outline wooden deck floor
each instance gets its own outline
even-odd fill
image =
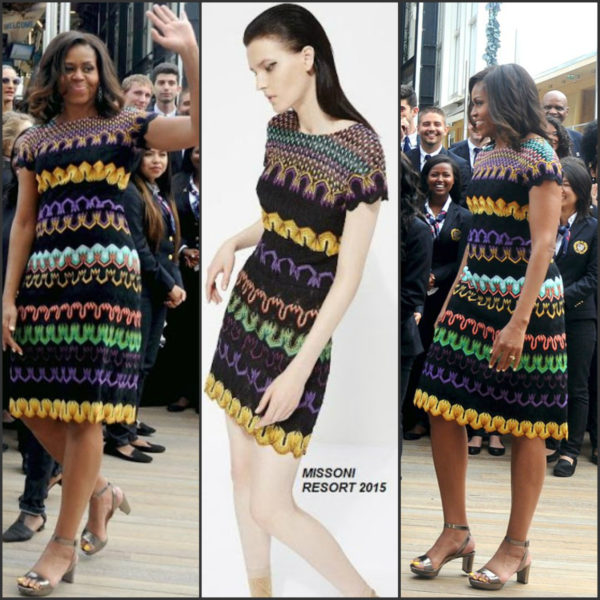
[[[597,597],[597,467],[589,461],[590,447],[587,437],[575,474],[570,478],[555,478],[549,466],[540,502],[530,532],[532,564],[528,585],[517,584],[514,577],[499,594],[508,597]],[[460,560],[448,563],[435,580],[419,579],[409,571],[410,560],[426,551],[438,535],[442,524],[442,511],[427,437],[415,442],[404,442],[402,461],[401,504],[401,597],[479,597],[494,594],[470,588],[466,575],[462,575]],[[505,533],[510,496],[510,436],[503,437],[508,452],[502,457],[491,457],[485,447],[480,455],[469,457],[467,505],[471,528],[477,543],[476,568],[480,568],[493,553]]]
[[[154,455],[153,463],[143,464],[128,462],[109,456],[103,456],[103,472],[110,480],[124,489],[132,508],[131,514],[127,516],[118,511],[109,524],[109,543],[97,556],[87,557],[80,552],[74,585],[62,583],[54,596],[61,597],[199,597],[199,416],[192,410],[169,414],[164,407],[142,408],[142,420],[158,429],[150,439],[167,447],[165,454]],[[60,501],[60,487],[51,489],[47,502],[48,525],[46,529],[25,543],[4,543],[2,549],[2,598],[18,596],[15,579],[33,565],[50,537],[55,523]],[[12,448],[3,454],[3,501],[2,530],[18,517],[18,496],[22,493],[24,481],[20,468],[21,458],[15,447],[14,432],[7,432],[4,438]]]

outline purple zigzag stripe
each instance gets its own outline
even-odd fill
[[[44,204],[40,209],[38,216],[38,221],[47,218],[75,213],[90,210],[106,210],[120,212],[124,212],[123,208],[120,204],[116,203],[109,199],[101,199],[96,196],[89,198],[82,196],[75,200],[68,198],[61,201],[55,201]]]
[[[256,390],[260,394],[264,393],[272,381],[272,378],[266,376],[266,383],[261,387],[257,382],[258,378],[261,374],[260,369],[248,368],[249,367],[242,368],[238,367],[238,363],[241,357],[241,353],[237,352],[233,352],[233,357],[230,361],[228,358],[229,345],[219,340],[219,343],[217,347],[217,353],[221,360],[227,364],[231,368],[233,368],[238,376],[247,378],[249,382]]]
[[[527,247],[531,246],[531,240],[519,236],[511,237],[505,232],[497,232],[494,230],[476,229],[472,228],[469,233],[468,240],[469,243],[491,244],[497,246],[523,246]]]
[[[10,374],[11,382],[58,383],[64,384],[75,383],[79,384],[102,385],[124,389],[137,389],[139,373],[122,373],[101,369],[69,367],[24,367],[12,366]],[[81,374],[76,373],[80,370]]]
[[[297,408],[307,408],[312,414],[316,414],[320,411],[321,405],[315,407],[313,403],[317,400],[321,400],[322,403],[321,397],[317,397],[316,392],[312,391],[306,390],[300,403]]]
[[[123,366],[127,369],[139,369],[140,354],[135,352],[124,352],[116,348],[110,348],[102,346],[98,347],[91,345],[68,345],[54,349],[50,349],[43,346],[28,346],[24,348],[23,364],[55,362],[61,364],[75,362],[93,364],[102,363],[105,367],[108,365],[117,367],[121,370]]]
[[[275,250],[266,250],[266,244],[260,241],[255,250],[255,254],[258,256],[261,264],[267,265],[267,258],[271,258],[271,270],[277,273],[282,273],[282,264],[287,263],[289,267],[288,273],[290,277],[294,277],[299,283],[303,270],[311,274],[307,282],[307,286],[320,288],[322,280],[330,279],[332,283],[335,276],[333,272],[319,272],[310,265],[298,265],[290,258],[283,257],[279,258]]]

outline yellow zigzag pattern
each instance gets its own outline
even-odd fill
[[[117,168],[113,162],[106,165],[101,161],[98,161],[92,165],[85,161],[78,165],[70,165],[65,169],[57,167],[51,172],[45,170],[40,174],[36,175],[39,193],[43,193],[49,189],[72,182],[76,183],[80,183],[84,181],[91,182],[106,181],[112,185],[117,185],[119,189],[124,190],[127,186],[130,177],[130,173],[126,171],[124,167]]]
[[[341,238],[336,237],[333,233],[329,231],[318,234],[308,227],[298,227],[296,223],[292,219],[284,221],[276,212],[270,213],[266,213],[263,209],[262,214],[263,227],[267,230],[272,231],[283,237],[291,240],[300,245],[306,246],[315,251],[324,252],[329,256],[338,255]]]
[[[494,215],[503,217],[507,217],[511,216],[517,220],[523,220],[527,219],[528,213],[528,205],[521,206],[515,201],[508,203],[501,198],[495,201],[488,197],[467,197],[467,204],[472,213],[476,214],[480,214],[484,213],[488,215]]]
[[[101,211],[92,213],[90,222],[90,215],[86,214],[72,215],[67,215],[62,218],[56,217],[38,222],[36,226],[36,234],[38,238],[44,235],[50,235],[54,233],[64,233],[67,229],[71,231],[75,231],[83,227],[89,230],[99,227],[106,229],[111,228],[120,231],[124,231],[130,234],[128,223],[125,216],[121,214],[113,214],[109,213],[105,218],[106,222],[102,223],[103,217]]]
[[[253,414],[250,408],[241,405],[240,401],[232,395],[231,391],[225,388],[223,382],[217,380],[211,372],[207,379],[204,390],[211,400],[215,400],[222,409],[239,425],[247,432],[255,437],[257,442],[262,445],[270,445],[280,454],[286,454],[290,452],[297,458],[305,454],[312,435],[304,436],[299,431],[287,432],[277,425],[270,425],[258,429],[254,427],[261,417]]]

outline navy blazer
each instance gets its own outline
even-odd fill
[[[581,158],[581,142],[583,137],[581,133],[575,130],[571,129],[566,129],[573,144],[573,155],[577,157]]]
[[[173,177],[172,192],[176,205],[180,222],[181,234],[181,248],[185,246],[194,249],[199,249],[199,236],[200,232],[199,225],[199,221],[195,216],[192,210],[189,200],[189,195],[190,175],[186,173],[182,172]]]
[[[472,172],[472,166],[470,160],[470,154],[469,149],[468,140],[464,140],[454,144],[449,147],[449,151],[450,151],[459,156],[468,162],[471,167]]]
[[[417,324],[414,317],[414,312],[423,312],[431,264],[433,245],[433,240],[429,226],[418,217],[414,217],[406,235],[405,246],[405,255],[401,263],[401,356],[416,356],[424,351]]]
[[[448,151],[442,146],[440,154],[452,157],[458,165],[461,177],[461,197],[460,202],[461,206],[466,207],[466,192],[471,180],[471,172],[470,163],[459,156],[452,151]],[[407,154],[407,156],[415,168],[417,172],[421,172],[420,163],[420,146],[419,148],[411,149]],[[426,193],[427,193],[427,190],[422,190]]]
[[[168,224],[165,218],[165,234],[161,240],[157,250],[149,246],[145,228],[145,210],[144,201],[140,193],[134,184],[130,181],[123,195],[122,200],[127,220],[136,249],[140,258],[140,264],[142,280],[142,293],[147,293],[161,303],[165,301],[170,290],[176,285],[183,287],[181,274],[174,255],[175,249],[173,236],[168,235]]]
[[[571,227],[571,233],[566,253],[554,258],[563,278],[566,321],[597,318],[595,295],[597,287],[597,273],[598,269],[597,256],[597,233],[598,221],[593,217],[589,216],[580,220],[576,220]]]

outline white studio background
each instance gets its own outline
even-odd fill
[[[331,368],[325,400],[303,466],[340,466],[357,468],[358,480],[388,482],[388,493],[377,496],[372,494],[348,497],[296,495],[300,505],[325,523],[379,595],[397,596],[397,554],[398,316],[398,74],[398,8],[396,3],[301,3],[321,22],[331,42],[340,80],[347,97],[378,133],[385,153],[390,200],[383,203],[360,289],[334,335]],[[225,240],[261,217],[255,187],[262,170],[267,123],[274,114],[268,100],[255,89],[254,75],[249,70],[241,35],[249,21],[275,3],[253,3],[203,2],[202,7],[202,182],[202,280],[216,250]],[[241,552],[234,516],[224,411],[205,396],[202,403],[202,597],[248,596]],[[202,379],[208,375],[229,294],[239,271],[252,249],[237,253],[235,269],[221,305],[202,304]],[[286,596],[304,597],[337,594],[331,586],[313,583],[302,589],[299,578],[313,576],[300,558],[285,555],[286,549],[274,544],[274,559],[298,574],[298,581],[286,584]]]

